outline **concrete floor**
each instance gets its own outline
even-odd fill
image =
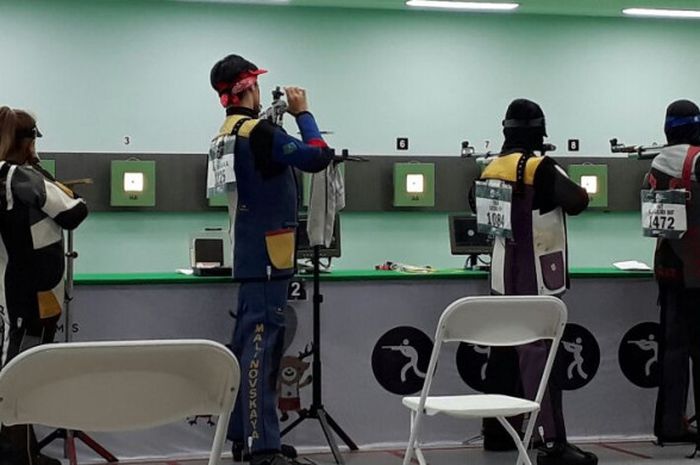
[[[599,464],[610,464],[623,465],[645,463],[664,465],[686,465],[700,462],[700,456],[696,462],[688,460],[686,456],[692,452],[693,446],[688,444],[659,447],[650,442],[624,442],[620,443],[608,443],[586,444],[582,448],[596,454],[599,458]],[[423,450],[430,465],[511,465],[515,463],[516,453],[503,453],[485,452],[479,447],[464,447],[444,449],[429,449]],[[384,451],[372,450],[344,454],[346,465],[401,465],[404,451],[394,450],[388,450]],[[333,457],[329,454],[308,454],[300,457],[299,462],[311,465],[334,465]],[[151,463],[138,462],[142,465],[207,465],[207,460],[171,460],[164,462]],[[221,465],[229,465],[233,463],[230,458],[224,458]],[[534,464],[535,452],[531,456]]]

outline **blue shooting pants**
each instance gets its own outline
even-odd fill
[[[277,413],[277,381],[282,354],[285,327],[284,310],[287,300],[288,279],[274,281],[241,283],[239,290],[237,317],[231,347],[240,364],[241,370],[241,387],[229,425],[228,438],[235,442],[243,442],[251,453],[266,453],[280,450],[280,431]]]

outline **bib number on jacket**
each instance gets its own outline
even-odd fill
[[[687,231],[687,220],[686,207],[687,191],[683,189],[675,190],[642,190],[641,194],[642,210],[642,221],[643,235],[647,237],[674,239],[680,239]]]
[[[511,219],[512,193],[512,187],[501,181],[477,181],[475,187],[476,200],[477,228],[480,233],[509,238],[513,237]]]
[[[234,159],[234,152],[236,137],[231,135],[226,135],[215,139],[211,144],[208,158],[207,179],[207,197],[226,192],[228,186],[235,185],[236,181]]]

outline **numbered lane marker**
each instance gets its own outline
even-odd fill
[[[307,300],[307,294],[304,282],[299,280],[293,280],[289,282],[288,293],[287,301],[303,301]]]

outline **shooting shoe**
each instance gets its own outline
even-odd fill
[[[251,461],[251,456],[247,450],[244,446],[243,442],[234,441],[232,447],[232,456],[234,462],[247,462]],[[286,457],[292,459],[296,459],[298,455],[295,447],[287,444],[281,444],[281,454]]]
[[[292,458],[287,457],[281,453],[277,453],[273,454],[267,454],[253,455],[250,461],[250,465],[302,465],[301,463]]]
[[[483,439],[483,447],[485,451],[500,452],[511,451],[518,450],[511,436],[506,435],[488,434],[484,434]]]
[[[657,436],[656,444],[660,446],[664,446],[666,444],[695,444],[698,440],[698,434],[691,431],[687,431],[677,435],[669,435]]]
[[[597,465],[598,459],[596,455],[590,452],[586,452],[567,442],[559,442],[555,443],[549,443],[545,446],[539,449],[537,460],[537,465]]]

